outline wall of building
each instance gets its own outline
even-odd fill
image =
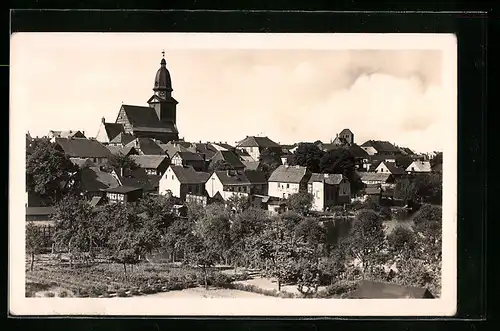
[[[211,197],[212,198],[217,192],[221,192],[222,196],[223,186],[218,177],[214,172],[205,184],[205,188],[210,198]]]
[[[270,196],[282,198],[287,198],[292,194],[298,193],[300,190],[300,185],[297,183],[285,183],[273,182],[269,182],[268,185],[268,195]]]
[[[169,189],[171,191],[173,196],[178,197],[180,198],[181,192],[181,184],[180,182],[170,167],[167,170],[161,178],[159,182],[159,193],[164,196]]]
[[[324,211],[325,205],[325,187],[324,183],[320,182],[311,182],[313,183],[309,183],[308,190],[309,193],[313,195],[313,200],[311,209],[314,211]]]

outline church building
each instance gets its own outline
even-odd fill
[[[179,139],[179,134],[176,123],[176,107],[178,103],[172,96],[172,86],[170,74],[166,66],[166,62],[163,51],[163,57],[159,65],[161,65],[156,74],[153,89],[154,93],[147,102],[149,106],[139,106],[122,104],[115,123],[106,123],[103,118],[98,134],[95,139],[103,143],[108,143],[113,140],[116,136],[123,132],[131,135],[136,138],[151,138],[165,143]]]

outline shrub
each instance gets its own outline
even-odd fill
[[[348,293],[354,290],[357,286],[356,282],[352,282],[340,281],[338,282],[333,284],[327,287],[325,290],[319,291],[316,295],[317,298],[328,298],[337,297]]]
[[[140,293],[138,288],[136,287],[132,287],[130,290],[130,294],[133,295],[139,295]]]
[[[380,211],[380,216],[381,216],[383,220],[391,220],[393,215],[392,214],[391,209],[387,207],[382,207]]]
[[[56,295],[52,292],[47,292],[43,295],[46,297],[53,297]]]
[[[98,297],[103,294],[107,292],[107,287],[104,285],[93,285],[95,286],[91,286],[88,290],[88,293],[90,297]]]
[[[64,290],[63,290],[59,292],[59,297],[64,298],[64,297],[68,297],[68,292]]]
[[[127,297],[127,295],[125,289],[121,289],[117,291],[117,297]]]

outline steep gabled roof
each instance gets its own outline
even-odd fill
[[[125,145],[127,147],[133,147],[137,149],[140,149],[143,154],[148,155],[164,155],[165,153],[163,150],[153,139],[149,138],[137,138]]]
[[[168,162],[169,159],[167,155],[131,155],[130,158],[135,161],[136,164],[140,167],[146,169],[156,169],[164,162]]]
[[[260,168],[260,162],[256,161],[242,161],[242,162],[245,167],[245,169],[252,170],[259,170]]]
[[[207,181],[210,176],[210,174],[203,172],[199,172],[195,171],[193,167],[187,167],[171,165],[170,167],[178,179],[182,184],[203,184]]]
[[[247,136],[246,138],[238,143],[237,147],[250,147],[269,148],[280,148],[280,145],[273,141],[267,137]]]
[[[108,158],[111,154],[109,150],[106,147],[96,140],[83,138],[56,138],[55,142],[63,149],[64,153],[70,157],[91,158]]]
[[[296,183],[300,183],[305,177],[309,177],[311,173],[307,169],[306,167],[296,166],[289,166],[281,165],[273,172],[268,180],[270,182]]]
[[[114,155],[119,155],[117,154],[126,155],[137,155],[138,153],[136,149],[134,147],[130,146],[122,146],[124,147],[118,146],[113,146],[107,145],[106,148]]]
[[[393,162],[382,162],[388,169],[389,170],[391,174],[396,175],[401,175],[405,174],[405,170],[396,166],[397,165]]]
[[[360,172],[359,175],[360,176],[362,181],[364,182],[367,181],[376,181],[387,182],[391,176],[391,174],[387,173],[364,172]]]
[[[134,131],[166,132],[178,133],[176,126],[172,123],[165,123],[160,121],[158,117],[154,108],[145,106],[122,105],[122,109],[123,109],[129,121],[132,126]]]
[[[323,180],[327,184],[333,185],[337,185],[341,183],[344,178],[345,177],[341,174],[330,174],[316,173],[312,173],[310,178],[308,182],[310,183],[315,182],[322,182]]]
[[[195,143],[195,148],[196,152],[200,154],[204,154],[206,159],[210,159],[217,153],[217,149],[214,148],[211,144],[207,143],[197,143],[196,145]]]
[[[112,187],[116,187],[120,185],[119,181],[110,173],[100,170],[99,167],[83,167],[80,173],[81,183],[83,191],[90,192],[94,192],[98,191]]]
[[[197,153],[189,152],[190,151],[186,151],[182,152],[178,152],[173,156],[177,155],[180,156],[182,160],[189,161],[203,161],[203,156]]]
[[[221,161],[225,161],[226,162],[234,168],[236,169],[239,168],[243,168],[245,167],[243,163],[242,163],[237,155],[231,151],[219,151],[211,158],[211,162]]]
[[[244,172],[240,171],[226,170],[221,170],[219,171],[215,171],[215,173],[223,185],[250,185],[251,183]]]
[[[356,158],[362,158],[368,156],[368,153],[358,145],[356,144],[352,144],[348,149],[351,154],[352,155]]]
[[[431,172],[431,165],[429,161],[415,161],[409,165],[406,169],[406,171],[426,172]],[[416,169],[412,171],[412,167]]]
[[[104,128],[109,140],[111,141],[121,133],[124,132],[124,128],[123,124],[115,123],[104,123]]]
[[[131,134],[130,134],[123,132],[119,132],[115,137],[110,140],[110,143],[115,144],[121,144],[125,145],[129,143],[135,139],[135,137]]]
[[[256,170],[250,170],[246,169],[245,168],[244,173],[251,184],[266,184],[267,182],[265,175],[266,174],[262,171]]]

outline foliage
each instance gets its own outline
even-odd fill
[[[327,152],[322,156],[320,163],[320,169],[322,173],[341,174],[347,177],[351,185],[351,191],[356,192],[363,188],[363,184],[360,178],[357,174],[355,164],[355,159],[348,149],[338,148],[339,149],[334,149]]]
[[[431,173],[429,174],[421,174],[416,176],[414,181],[416,189],[416,194],[424,203],[441,204],[442,202],[442,174],[438,173]]]
[[[411,228],[402,225],[398,225],[388,236],[388,243],[391,248],[396,252],[413,251],[416,246],[416,238],[415,234]]]
[[[345,295],[350,293],[351,292],[356,289],[357,285],[357,282],[349,281],[338,281],[328,286],[325,290],[321,291],[318,292],[316,296],[318,298],[326,298],[345,297]]]
[[[269,179],[270,174],[283,163],[281,161],[281,156],[279,152],[277,150],[273,149],[265,148],[260,152],[259,159],[261,169],[265,174],[267,179],[268,177]]]
[[[62,150],[45,138],[35,138],[32,142],[32,148],[26,150],[26,190],[36,194],[41,198],[42,204],[49,206],[59,201],[64,195],[75,191],[79,184],[78,167],[72,163],[69,157],[65,155]]]
[[[417,192],[417,188],[414,182],[406,178],[399,180],[396,184],[396,186],[394,192],[394,197],[401,200],[405,203],[414,199],[415,199]]]
[[[324,153],[318,146],[311,143],[299,143],[294,153],[291,161],[291,165],[295,165],[304,166],[308,168],[312,172],[320,172],[321,168],[320,166],[321,160],[324,154]]]
[[[108,159],[107,165],[106,166],[109,171],[114,170],[118,173],[116,174],[121,174],[121,172],[126,173],[132,170],[138,169],[140,167],[139,166],[130,156],[119,153],[117,154],[112,154]]]
[[[433,169],[436,165],[444,163],[443,162],[443,154],[442,152],[438,152],[435,157],[433,157],[430,161],[431,166]]]
[[[214,162],[210,162],[209,167],[209,171],[214,172],[212,171],[217,171],[234,170],[234,167],[224,160],[215,160]]]
[[[395,160],[396,166],[401,168],[405,169],[413,163],[413,159],[410,156],[406,155],[398,155]]]
[[[245,195],[242,195],[234,194],[228,198],[227,201],[227,205],[229,209],[235,211],[236,213],[240,213],[244,211],[250,207],[250,200],[249,196]]]
[[[44,240],[43,235],[39,228],[32,222],[28,222],[26,225],[26,237],[25,241],[26,247],[26,252],[31,256],[30,270],[33,271],[35,255],[40,253],[44,247]]]
[[[295,212],[305,215],[309,212],[312,206],[312,203],[314,198],[312,194],[305,192],[299,192],[297,193],[292,194],[287,198],[286,202],[288,209]]]
[[[318,219],[312,218],[305,218],[296,225],[295,232],[296,238],[301,240],[317,248],[320,244],[325,243],[326,239],[326,229],[320,224]]]

